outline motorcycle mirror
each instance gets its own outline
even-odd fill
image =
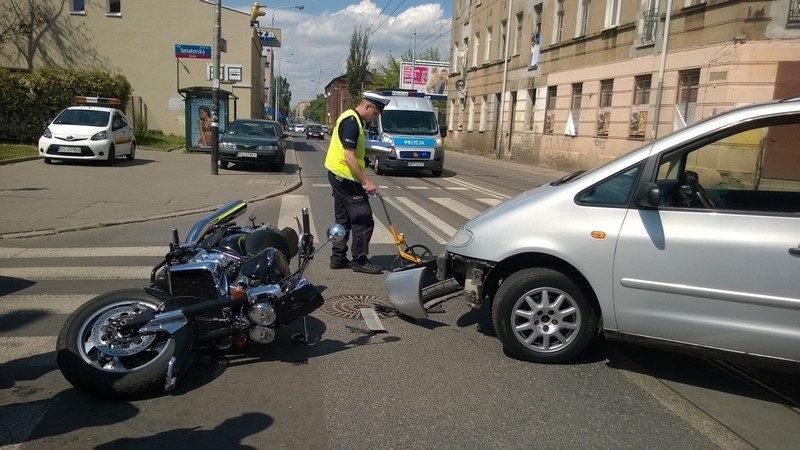
[[[333,242],[337,242],[341,241],[344,237],[346,233],[344,226],[337,224],[333,224],[328,227],[327,232],[328,241],[329,240]]]

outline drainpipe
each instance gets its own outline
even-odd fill
[[[504,155],[503,146],[503,138],[504,114],[508,68],[508,52],[510,40],[510,29],[513,0],[508,0],[508,16],[506,24],[506,36],[504,52],[504,65],[502,86],[500,104],[500,115],[498,127],[499,129],[499,138],[498,147],[496,151],[496,157],[503,160],[505,156],[511,156],[509,155]]]
[[[658,124],[660,116],[661,106],[662,101],[663,81],[665,69],[669,34],[672,0],[667,0],[664,30],[662,40],[662,51],[657,90],[656,97],[656,106],[654,114],[653,130],[652,135],[653,140],[657,139],[658,133]]]

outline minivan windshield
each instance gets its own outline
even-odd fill
[[[388,133],[403,134],[419,134],[430,135],[439,133],[438,121],[436,115],[430,111],[387,110],[382,113],[380,121],[384,132]]]

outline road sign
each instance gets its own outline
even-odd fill
[[[267,28],[257,27],[256,30],[257,33],[262,46],[267,47],[281,47],[281,30],[277,28]]]
[[[191,45],[179,44],[175,44],[175,57],[178,58],[211,59],[212,51],[210,46]]]

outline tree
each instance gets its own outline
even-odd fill
[[[280,120],[281,122],[285,122],[287,117],[289,117],[290,113],[291,94],[290,85],[286,78],[282,76],[275,77],[275,88],[270,91],[270,104],[275,105],[275,98],[276,94],[280,96],[279,101],[278,109],[285,116],[282,120],[276,116],[274,120]],[[275,114],[277,114],[276,110]]]
[[[306,110],[305,115],[308,120],[313,122],[322,123],[324,118],[325,112],[325,98],[323,94],[318,94],[317,97],[312,100]]]
[[[387,56],[387,64],[385,65],[378,63],[372,81],[374,86],[385,88],[398,88],[400,85],[400,68],[402,62],[412,62],[413,50],[410,48],[403,53],[399,59],[395,58],[390,52]],[[430,47],[415,55],[417,60],[434,61],[442,61],[438,48]]]
[[[352,101],[356,102],[361,99],[368,71],[368,65],[371,51],[369,47],[369,37],[367,32],[360,29],[355,29],[351,37],[350,50],[347,61],[346,78],[346,85]]]

